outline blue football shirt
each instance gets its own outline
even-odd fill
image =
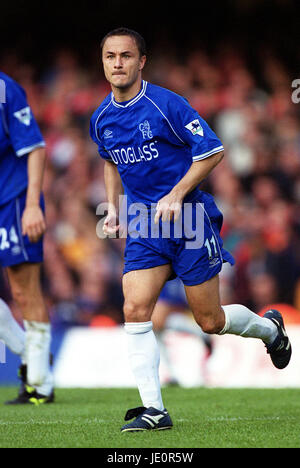
[[[0,72],[0,79],[5,85],[5,97],[4,102],[0,103],[0,205],[3,205],[17,196],[28,186],[27,165],[28,154],[36,148],[45,146],[45,143],[31,110],[28,104],[25,92],[22,87],[4,73]]]
[[[143,81],[139,94],[128,102],[117,103],[112,92],[107,96],[100,106],[93,114],[90,125],[90,133],[93,140],[97,143],[100,156],[117,165],[124,189],[131,202],[140,202],[148,206],[159,201],[162,197],[169,193],[188,171],[192,163],[209,157],[223,150],[222,143],[208,125],[190,105],[184,98],[164,88]]]

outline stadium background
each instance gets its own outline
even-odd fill
[[[96,7],[91,3],[20,1],[1,5],[0,68],[23,85],[46,140],[48,157],[44,190],[46,198],[48,231],[45,237],[45,259],[43,271],[43,286],[53,325],[54,334],[53,349],[56,354],[66,330],[72,327],[122,324],[122,299],[121,283],[123,240],[101,240],[96,237],[96,206],[105,199],[103,176],[103,163],[89,137],[89,120],[92,112],[110,91],[101,71],[99,43],[104,34],[115,27],[127,26],[137,30],[145,37],[148,47],[148,61],[145,71],[145,79],[184,95],[217,132],[226,147],[226,158],[201,187],[213,194],[225,217],[223,236],[225,245],[236,257],[236,268],[224,270],[221,282],[223,303],[243,303],[259,313],[267,304],[284,303],[289,322],[300,324],[300,105],[292,102],[292,81],[300,76],[299,32],[296,0],[239,1],[172,3],[111,0],[98,2]],[[0,382],[14,382],[17,360],[8,352],[6,365],[1,365]],[[7,302],[11,300],[4,274],[0,279],[0,294]],[[17,318],[19,313],[11,304]]]

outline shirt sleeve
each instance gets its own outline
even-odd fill
[[[198,161],[209,157],[224,150],[222,143],[207,123],[189,104],[185,99],[178,96],[174,99],[170,99],[169,104],[169,109],[170,123],[173,128],[173,131],[181,142],[190,146],[191,148],[193,161]]]
[[[4,106],[5,112],[7,131],[12,145],[16,155],[20,157],[28,154],[38,147],[44,147],[45,143],[37,123],[28,104],[25,92],[17,83],[12,82],[7,85],[7,101]]]
[[[104,147],[98,134],[97,127],[97,119],[95,114],[91,117],[90,124],[90,135],[93,141],[97,144],[98,148],[99,155],[104,159],[108,161],[113,161],[106,149]]]

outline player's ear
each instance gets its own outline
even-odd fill
[[[142,57],[141,55],[140,62],[139,71],[140,71],[144,68],[146,61],[146,57],[144,54]]]

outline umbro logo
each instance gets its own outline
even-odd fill
[[[14,113],[14,117],[18,119],[20,123],[25,124],[23,125],[29,126],[31,122],[31,111],[29,106],[28,106]]]
[[[104,137],[105,139],[112,138],[113,136],[113,132],[111,130],[107,129],[104,131]]]
[[[220,261],[218,258],[214,258],[210,260],[209,264],[209,268],[212,268],[216,266]]]

